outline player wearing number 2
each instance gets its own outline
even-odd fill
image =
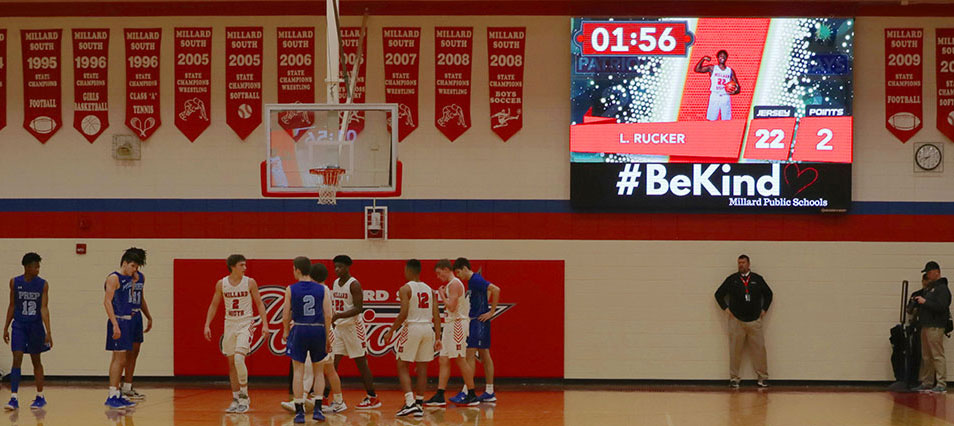
[[[228,359],[229,375],[233,399],[226,412],[233,413],[243,413],[249,410],[250,402],[247,385],[248,371],[244,360],[249,353],[254,327],[252,307],[253,301],[261,319],[263,336],[268,334],[268,321],[264,305],[261,299],[256,281],[244,275],[247,268],[245,256],[234,254],[227,258],[227,264],[230,274],[216,283],[215,291],[207,313],[204,329],[205,340],[211,341],[212,336],[210,326],[221,300],[225,301],[225,323],[221,350]]]
[[[13,363],[10,376],[12,396],[5,408],[10,411],[19,408],[17,395],[20,378],[21,365],[24,353],[30,353],[33,366],[37,394],[30,408],[41,409],[47,404],[43,395],[44,373],[41,361],[41,353],[49,350],[52,346],[48,305],[49,295],[49,283],[38,276],[41,258],[37,253],[30,252],[24,255],[21,262],[24,268],[24,274],[10,279],[10,299],[3,333],[4,343],[10,343],[13,354]],[[12,341],[9,331],[12,322]]]
[[[695,66],[694,71],[698,73],[706,73],[710,74],[710,97],[706,115],[706,119],[710,121],[719,120],[721,114],[721,120],[731,120],[731,106],[730,95],[738,94],[741,90],[741,87],[732,68],[725,65],[729,54],[724,49],[717,52],[718,65],[710,65],[704,64],[712,59],[708,56],[704,56]]]

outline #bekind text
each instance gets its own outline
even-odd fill
[[[679,133],[634,133],[631,140],[626,138],[627,134],[621,133],[619,135],[619,144],[685,144],[686,135]]]
[[[772,165],[770,174],[757,177],[743,174],[730,176],[731,168],[729,164],[708,164],[693,164],[693,175],[675,175],[670,178],[666,177],[667,171],[666,164],[646,164],[646,196],[653,196],[664,195],[668,193],[681,197],[687,195],[700,196],[706,194],[710,196],[730,196],[737,197],[758,195],[764,197],[779,196],[781,183],[780,178],[780,168],[778,164]],[[723,175],[718,177],[714,176],[720,168]]]

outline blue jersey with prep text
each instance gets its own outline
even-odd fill
[[[129,298],[129,302],[131,311],[136,312],[140,310],[141,308],[142,297],[145,280],[143,272],[138,272],[139,277],[138,281],[132,284],[132,291]]]
[[[326,287],[323,285],[310,281],[301,281],[291,285],[291,304],[292,318],[295,324],[324,324],[324,318],[323,305]]]
[[[132,276],[123,275],[118,272],[114,272],[109,275],[116,275],[119,280],[119,286],[114,292],[111,303],[116,316],[130,316],[132,311],[132,306],[130,302],[132,298],[134,285]]]
[[[38,276],[27,282],[23,275],[14,278],[14,298],[15,302],[14,319],[19,322],[32,322],[41,320],[42,296],[46,281]]]
[[[489,311],[488,299],[487,294],[490,284],[478,273],[474,273],[468,281],[468,286],[467,293],[470,303],[470,310],[469,314],[470,318],[475,318]]]

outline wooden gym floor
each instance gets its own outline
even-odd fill
[[[503,385],[498,391],[499,402],[475,408],[449,407],[445,409],[428,409],[423,419],[396,419],[394,415],[402,401],[401,393],[388,386],[378,393],[385,405],[379,409],[361,413],[352,408],[364,395],[353,386],[344,392],[349,409],[341,414],[328,416],[327,425],[721,425],[743,426],[756,425],[954,425],[954,395],[893,394],[873,388],[819,387],[774,387],[761,392],[747,387],[737,391],[715,386],[613,386],[613,390],[600,390],[600,386],[528,386]],[[54,383],[45,388],[49,405],[41,413],[27,408],[35,393],[30,381],[19,389],[21,408],[16,412],[0,412],[0,424],[33,425],[123,425],[127,426],[176,425],[256,426],[292,425],[292,416],[278,406],[287,396],[287,391],[277,385],[251,389],[252,410],[245,414],[227,414],[222,412],[231,400],[227,385],[144,383],[139,388],[148,398],[127,414],[108,412],[104,406],[106,383]],[[0,396],[4,403],[10,396],[6,385]],[[306,424],[317,424],[309,418]]]

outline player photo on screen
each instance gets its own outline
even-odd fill
[[[678,204],[662,203],[667,206],[731,207],[732,197],[739,207],[758,198],[764,205],[766,197],[783,199],[779,207],[844,208],[850,200],[850,164],[852,160],[852,84],[854,29],[852,18],[574,18],[571,22],[571,199],[577,205],[602,206],[653,206],[666,197],[679,197]],[[683,195],[681,173],[693,181],[706,177],[717,183],[709,186],[693,182],[688,193]],[[779,186],[765,185],[760,192],[755,183],[764,175],[780,182]],[[663,179],[676,179],[675,189],[659,182]],[[655,176],[657,181],[638,185],[639,180]],[[631,168],[634,179],[621,181]],[[594,164],[613,165],[604,170]],[[729,185],[720,187],[723,178]]]

